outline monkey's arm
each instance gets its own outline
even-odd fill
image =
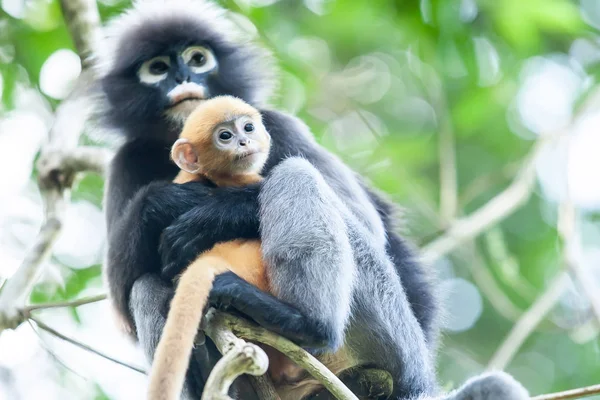
[[[135,280],[145,273],[152,271],[157,272],[157,247],[159,231],[154,232],[142,230],[140,222],[144,211],[144,200],[149,189],[148,184],[156,179],[169,179],[169,175],[173,176],[176,170],[170,164],[160,162],[165,158],[164,146],[150,141],[135,140],[127,143],[120,148],[111,163],[106,191],[105,204],[108,232],[108,255],[105,270],[112,302],[119,316],[123,321],[127,330],[133,331],[133,325],[128,302],[130,291]],[[156,244],[152,250],[150,241]],[[155,189],[160,184],[154,183]]]
[[[258,184],[239,188],[229,187],[212,189],[211,195],[203,198],[197,205],[181,216],[164,232],[161,247],[164,259],[176,258],[178,262],[166,263],[163,269],[163,276],[172,280],[182,269],[179,263],[183,263],[184,268],[200,253],[211,247],[216,243],[241,238],[257,238],[259,226]],[[328,325],[308,313],[280,300],[269,294],[264,292],[232,273],[225,273],[216,277],[210,294],[209,303],[213,306],[224,310],[233,309],[252,319],[264,327],[286,337],[304,347],[321,348],[328,345],[330,334]],[[194,183],[181,185],[183,190]],[[189,233],[194,232],[194,238],[188,238]]]
[[[191,263],[199,254],[213,247],[216,243],[239,239],[257,239],[259,227],[258,195],[260,187],[258,183],[242,187],[232,187],[212,188],[209,195],[202,198],[196,197],[194,207],[190,207],[187,212],[183,213],[168,227],[164,231],[159,249],[163,262],[163,275],[167,278],[172,279]],[[181,191],[186,191],[189,187],[200,184],[193,182],[180,185]]]
[[[106,193],[107,197],[105,202],[108,222],[108,249],[109,255],[106,265],[106,272],[111,298],[129,330],[135,332],[148,360],[152,360],[164,326],[170,302],[174,292],[171,281],[165,281],[160,278],[156,264],[160,259],[157,249],[159,232],[177,216],[192,208],[207,192],[207,188],[199,184],[181,186],[168,183],[177,172],[177,168],[170,163],[160,161],[168,158],[164,145],[137,141],[122,146],[112,163]],[[192,398],[200,398],[208,375],[221,356],[213,343],[208,340],[202,345],[198,344],[195,348],[187,374],[185,392]],[[258,400],[247,378],[239,377],[234,384],[235,390],[246,394],[245,399]],[[155,178],[166,179],[164,183],[151,183]]]

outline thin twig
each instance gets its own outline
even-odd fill
[[[73,374],[77,376],[86,381],[90,380],[80,374],[65,363],[46,343],[44,339],[38,330],[34,326],[32,320],[27,320],[27,323],[38,338],[42,347],[50,356],[54,361]]]
[[[468,268],[475,282],[487,299],[498,313],[507,319],[515,322],[524,312],[515,304],[511,300],[504,292],[497,282],[493,274],[491,273],[488,265],[486,265],[486,261],[480,253],[476,245],[475,241],[471,241],[464,249],[470,251],[469,260],[465,259],[464,265]]]
[[[527,157],[518,175],[510,186],[472,214],[466,217],[456,220],[445,234],[423,247],[422,256],[425,262],[431,263],[453,250],[467,240],[474,237],[508,216],[528,200],[533,190],[535,182],[535,160],[541,148],[546,142],[541,139]]]
[[[560,392],[536,396],[531,398],[531,400],[559,400],[581,398],[587,397],[593,395],[600,394],[600,384],[586,387]]]
[[[544,292],[521,317],[511,330],[504,341],[493,356],[488,365],[488,370],[503,370],[513,358],[523,343],[544,318],[556,304],[567,287],[569,280],[568,273],[562,269],[552,281]]]
[[[74,345],[108,360],[133,370],[146,375],[146,371],[144,369],[113,358],[91,347],[76,340],[66,336],[50,327],[43,322],[38,319],[34,317],[30,317],[29,319],[34,322],[35,322],[38,327],[43,330],[65,341]]]
[[[224,327],[229,330],[236,336],[249,340],[256,341],[263,343],[278,350],[287,356],[291,360],[304,369],[317,380],[339,400],[358,400],[356,396],[328,369],[314,357],[304,350],[289,340],[258,326],[254,325],[248,321],[212,309],[207,315],[206,320],[207,325],[206,330],[207,334],[212,337],[211,329],[216,329],[213,327]]]
[[[488,369],[504,369],[512,359],[525,340],[552,309],[566,290],[569,279],[568,273],[570,265],[574,263],[574,253],[573,249],[576,242],[576,214],[567,194],[567,198],[559,209],[558,224],[558,230],[563,242],[563,268],[554,279],[544,293],[540,296],[515,325],[503,343],[496,352],[489,364]]]
[[[60,302],[48,303],[27,306],[21,311],[28,317],[32,311],[55,308],[78,307],[84,305],[101,301],[107,298],[106,294],[102,294],[94,296],[88,297],[77,300]]]
[[[497,185],[514,177],[518,173],[520,166],[517,162],[512,162],[500,168],[500,170],[496,170],[487,174],[479,175],[468,184],[464,190],[462,190],[459,196],[459,210],[463,208],[479,196],[490,190]]]
[[[456,217],[458,208],[458,183],[457,176],[456,155],[454,139],[454,134],[449,116],[444,106],[439,137],[439,149],[440,203],[440,218],[444,227],[448,226]]]

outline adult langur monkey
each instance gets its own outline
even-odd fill
[[[273,68],[270,54],[247,41],[216,4],[198,0],[153,0],[140,2],[109,24],[102,44],[106,52],[100,55],[101,93],[105,105],[104,124],[122,132],[125,141],[112,162],[106,192],[108,251],[106,273],[112,301],[127,328],[136,335],[149,358],[154,354],[172,295],[171,277],[182,271],[197,255],[219,242],[240,238],[257,238],[260,227],[263,253],[275,298],[229,272],[216,277],[209,301],[212,306],[236,311],[314,352],[332,352],[344,345],[350,349],[347,366],[356,366],[354,374],[372,367],[385,369],[392,373],[394,388],[390,399],[431,399],[439,395],[432,361],[437,333],[435,290],[415,258],[413,250],[394,231],[393,205],[371,189],[343,163],[316,143],[307,127],[295,117],[263,107],[272,89]],[[240,188],[217,188],[194,182],[182,185],[170,184],[178,169],[169,159],[169,151],[190,111],[202,100],[220,94],[235,95],[261,110],[263,121],[273,140],[263,183]],[[456,392],[438,397],[444,399],[519,400],[528,398],[525,390],[506,374],[498,373],[474,378]],[[209,339],[195,350],[186,381],[186,396],[198,399],[218,353]],[[237,379],[232,395],[240,399],[255,399],[246,379]]]

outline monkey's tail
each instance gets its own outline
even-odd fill
[[[160,340],[154,356],[151,372],[149,377],[148,400],[176,400],[180,398],[195,339],[215,276],[227,269],[227,265],[221,258],[207,255],[203,255],[196,259],[185,271],[181,276],[171,304],[166,323]]]

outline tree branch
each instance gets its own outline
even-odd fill
[[[519,173],[511,185],[472,214],[466,217],[456,220],[445,234],[423,247],[422,256],[425,262],[432,263],[468,240],[478,235],[486,229],[505,218],[527,201],[532,193],[535,181],[535,160],[544,141],[540,141],[534,148],[526,159]]]
[[[265,374],[268,367],[268,359],[266,353],[256,345],[248,343],[238,338],[225,326],[217,323],[209,322],[205,330],[206,334],[211,338],[223,356],[216,364],[208,379],[203,393],[202,400],[232,400],[227,394],[230,386],[239,375],[245,373],[257,376]],[[210,313],[206,315],[207,320],[211,318]],[[262,396],[259,392],[259,397],[263,400],[267,400]],[[274,389],[271,385],[272,392],[275,393]]]
[[[568,271],[572,269],[573,265],[578,264],[576,257],[576,252],[578,248],[578,235],[576,227],[576,212],[570,199],[567,180],[566,200],[559,208],[558,223],[558,231],[563,243],[563,268],[554,279],[544,293],[540,296],[515,325],[503,343],[492,358],[488,367],[492,369],[504,369],[527,338],[555,305],[565,291],[569,280]]]
[[[558,301],[566,289],[569,277],[566,271],[560,271],[550,284],[546,290],[532,305],[522,316],[513,327],[488,364],[488,370],[502,370],[507,366],[523,343]]]
[[[55,120],[49,135],[50,140],[42,149],[38,165],[38,183],[40,187],[45,207],[45,216],[43,224],[33,246],[14,275],[3,285],[0,294],[0,333],[3,329],[12,328],[23,322],[18,311],[24,304],[25,300],[40,274],[40,266],[49,258],[51,249],[59,234],[67,205],[70,197],[70,188],[77,173],[89,170],[102,173],[106,162],[110,155],[107,150],[88,148],[76,149],[79,137],[88,118],[90,110],[89,103],[84,99],[93,77],[91,70],[84,65],[84,69],[68,98],[58,107]],[[62,0],[61,5],[65,13],[65,21],[74,38],[80,57],[85,58],[90,54],[100,19],[95,0]]]
[[[456,157],[454,134],[450,119],[451,117],[447,111],[445,101],[438,108],[442,110],[440,131],[439,138],[439,145],[438,149],[440,162],[439,166],[440,188],[440,218],[444,227],[447,227],[456,217],[458,209],[458,187]]]
[[[230,330],[234,335],[249,340],[256,341],[263,343],[280,351],[298,365],[303,368],[316,379],[320,382],[339,400],[358,400],[356,396],[328,369],[314,357],[304,350],[292,342],[267,330],[242,319],[214,310],[210,310],[206,317],[206,332],[212,339],[213,329],[217,328]]]
[[[66,336],[60,333],[47,325],[38,319],[34,317],[29,317],[29,320],[35,322],[38,327],[43,330],[65,341],[108,360],[141,373],[145,374],[147,372],[145,370],[139,367],[135,366],[129,364],[111,357],[95,349],[76,340]]]
[[[596,394],[600,394],[600,384],[586,387],[560,392],[536,396],[531,398],[531,400],[559,400],[581,398],[590,396]]]
[[[22,313],[28,318],[32,311],[44,310],[45,309],[57,308],[76,307],[97,302],[104,300],[107,298],[106,294],[102,294],[98,295],[84,298],[78,300],[61,302],[38,304],[24,307]]]
[[[94,50],[99,41],[100,17],[97,7],[96,0],[60,0],[60,4],[63,15],[77,51],[82,61],[83,68],[89,67]]]

